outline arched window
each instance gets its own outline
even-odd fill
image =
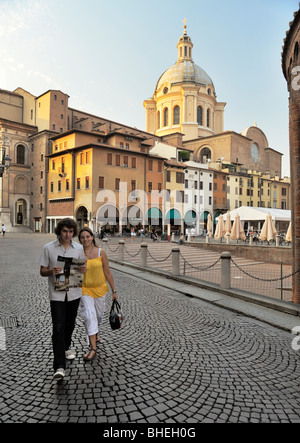
[[[207,127],[210,127],[210,109],[207,109]]]
[[[168,108],[165,108],[164,111],[164,126],[168,126]]]
[[[296,42],[294,49],[294,60],[297,61],[299,50],[298,42]]]
[[[174,107],[173,114],[173,124],[175,125],[180,124],[180,109],[178,105]]]
[[[203,125],[203,110],[202,106],[198,106],[197,109],[197,119],[198,125]]]
[[[17,148],[17,155],[16,160],[17,164],[25,164],[25,147],[22,145],[18,145]]]
[[[211,150],[208,148],[206,147],[202,149],[200,153],[200,163],[206,163],[208,159],[209,161],[211,158]]]
[[[160,111],[158,111],[157,114],[157,129],[160,129]]]

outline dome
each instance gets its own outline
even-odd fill
[[[203,86],[210,85],[214,85],[211,79],[206,72],[192,61],[188,60],[178,62],[163,73],[157,82],[155,90],[157,91],[165,82],[172,84],[170,85],[186,83],[191,83],[198,84]]]

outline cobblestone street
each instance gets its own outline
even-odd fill
[[[50,308],[48,298],[47,279],[40,277],[38,262],[43,245],[56,237],[50,235],[8,233],[5,238],[0,238],[0,319],[5,336],[6,350],[0,350],[0,423],[66,423],[202,423],[247,423],[264,422],[271,423],[300,423],[300,352],[292,349],[292,334],[247,317],[216,307],[196,298],[192,298],[135,277],[133,271],[123,272],[113,271],[120,302],[126,318],[124,327],[118,331],[111,331],[108,319],[111,298],[109,296],[96,358],[90,363],[84,363],[82,356],[87,348],[83,322],[79,311],[73,347],[77,352],[77,358],[68,364],[65,379],[61,382],[53,382]]]

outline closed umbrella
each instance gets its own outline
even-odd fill
[[[207,234],[209,237],[210,239],[212,236],[212,221],[211,216],[212,215],[208,214],[207,221]]]
[[[230,214],[228,211],[225,224],[225,228],[226,234],[224,235],[230,235],[231,229],[231,221]]]
[[[225,232],[225,227],[224,222],[223,215],[220,215],[218,219],[218,222],[216,228],[214,237],[215,239],[219,239],[223,237],[224,236],[226,231]]]
[[[288,242],[291,242],[292,238],[291,225],[291,221],[290,223],[287,231],[285,240]]]
[[[266,240],[268,241],[273,240],[277,233],[277,232],[273,223],[272,218],[270,213],[268,213],[266,217],[265,221],[260,234],[259,239],[263,241]]]
[[[245,240],[246,238],[241,222],[240,217],[237,213],[232,227],[231,232],[230,238],[238,240],[238,239]]]

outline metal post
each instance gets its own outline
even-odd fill
[[[148,267],[147,266],[147,260],[148,248],[148,244],[142,243],[141,246],[141,263],[140,263],[142,268]]]
[[[124,240],[120,240],[119,243],[119,253],[118,258],[120,261],[124,261],[124,254],[125,246],[125,242]]]
[[[281,300],[283,299],[283,265],[281,261],[280,263],[280,282],[281,282],[280,286]]]
[[[108,248],[108,240],[109,239],[105,238],[101,241],[103,241],[103,248],[104,252],[107,252]]]
[[[176,248],[172,248],[172,274],[175,275],[179,275],[180,273],[180,259],[179,261],[180,255],[180,248],[178,247],[174,247]]]
[[[221,253],[221,288],[225,289],[229,289],[230,287],[231,279],[230,272],[231,254],[228,252],[225,252]]]

